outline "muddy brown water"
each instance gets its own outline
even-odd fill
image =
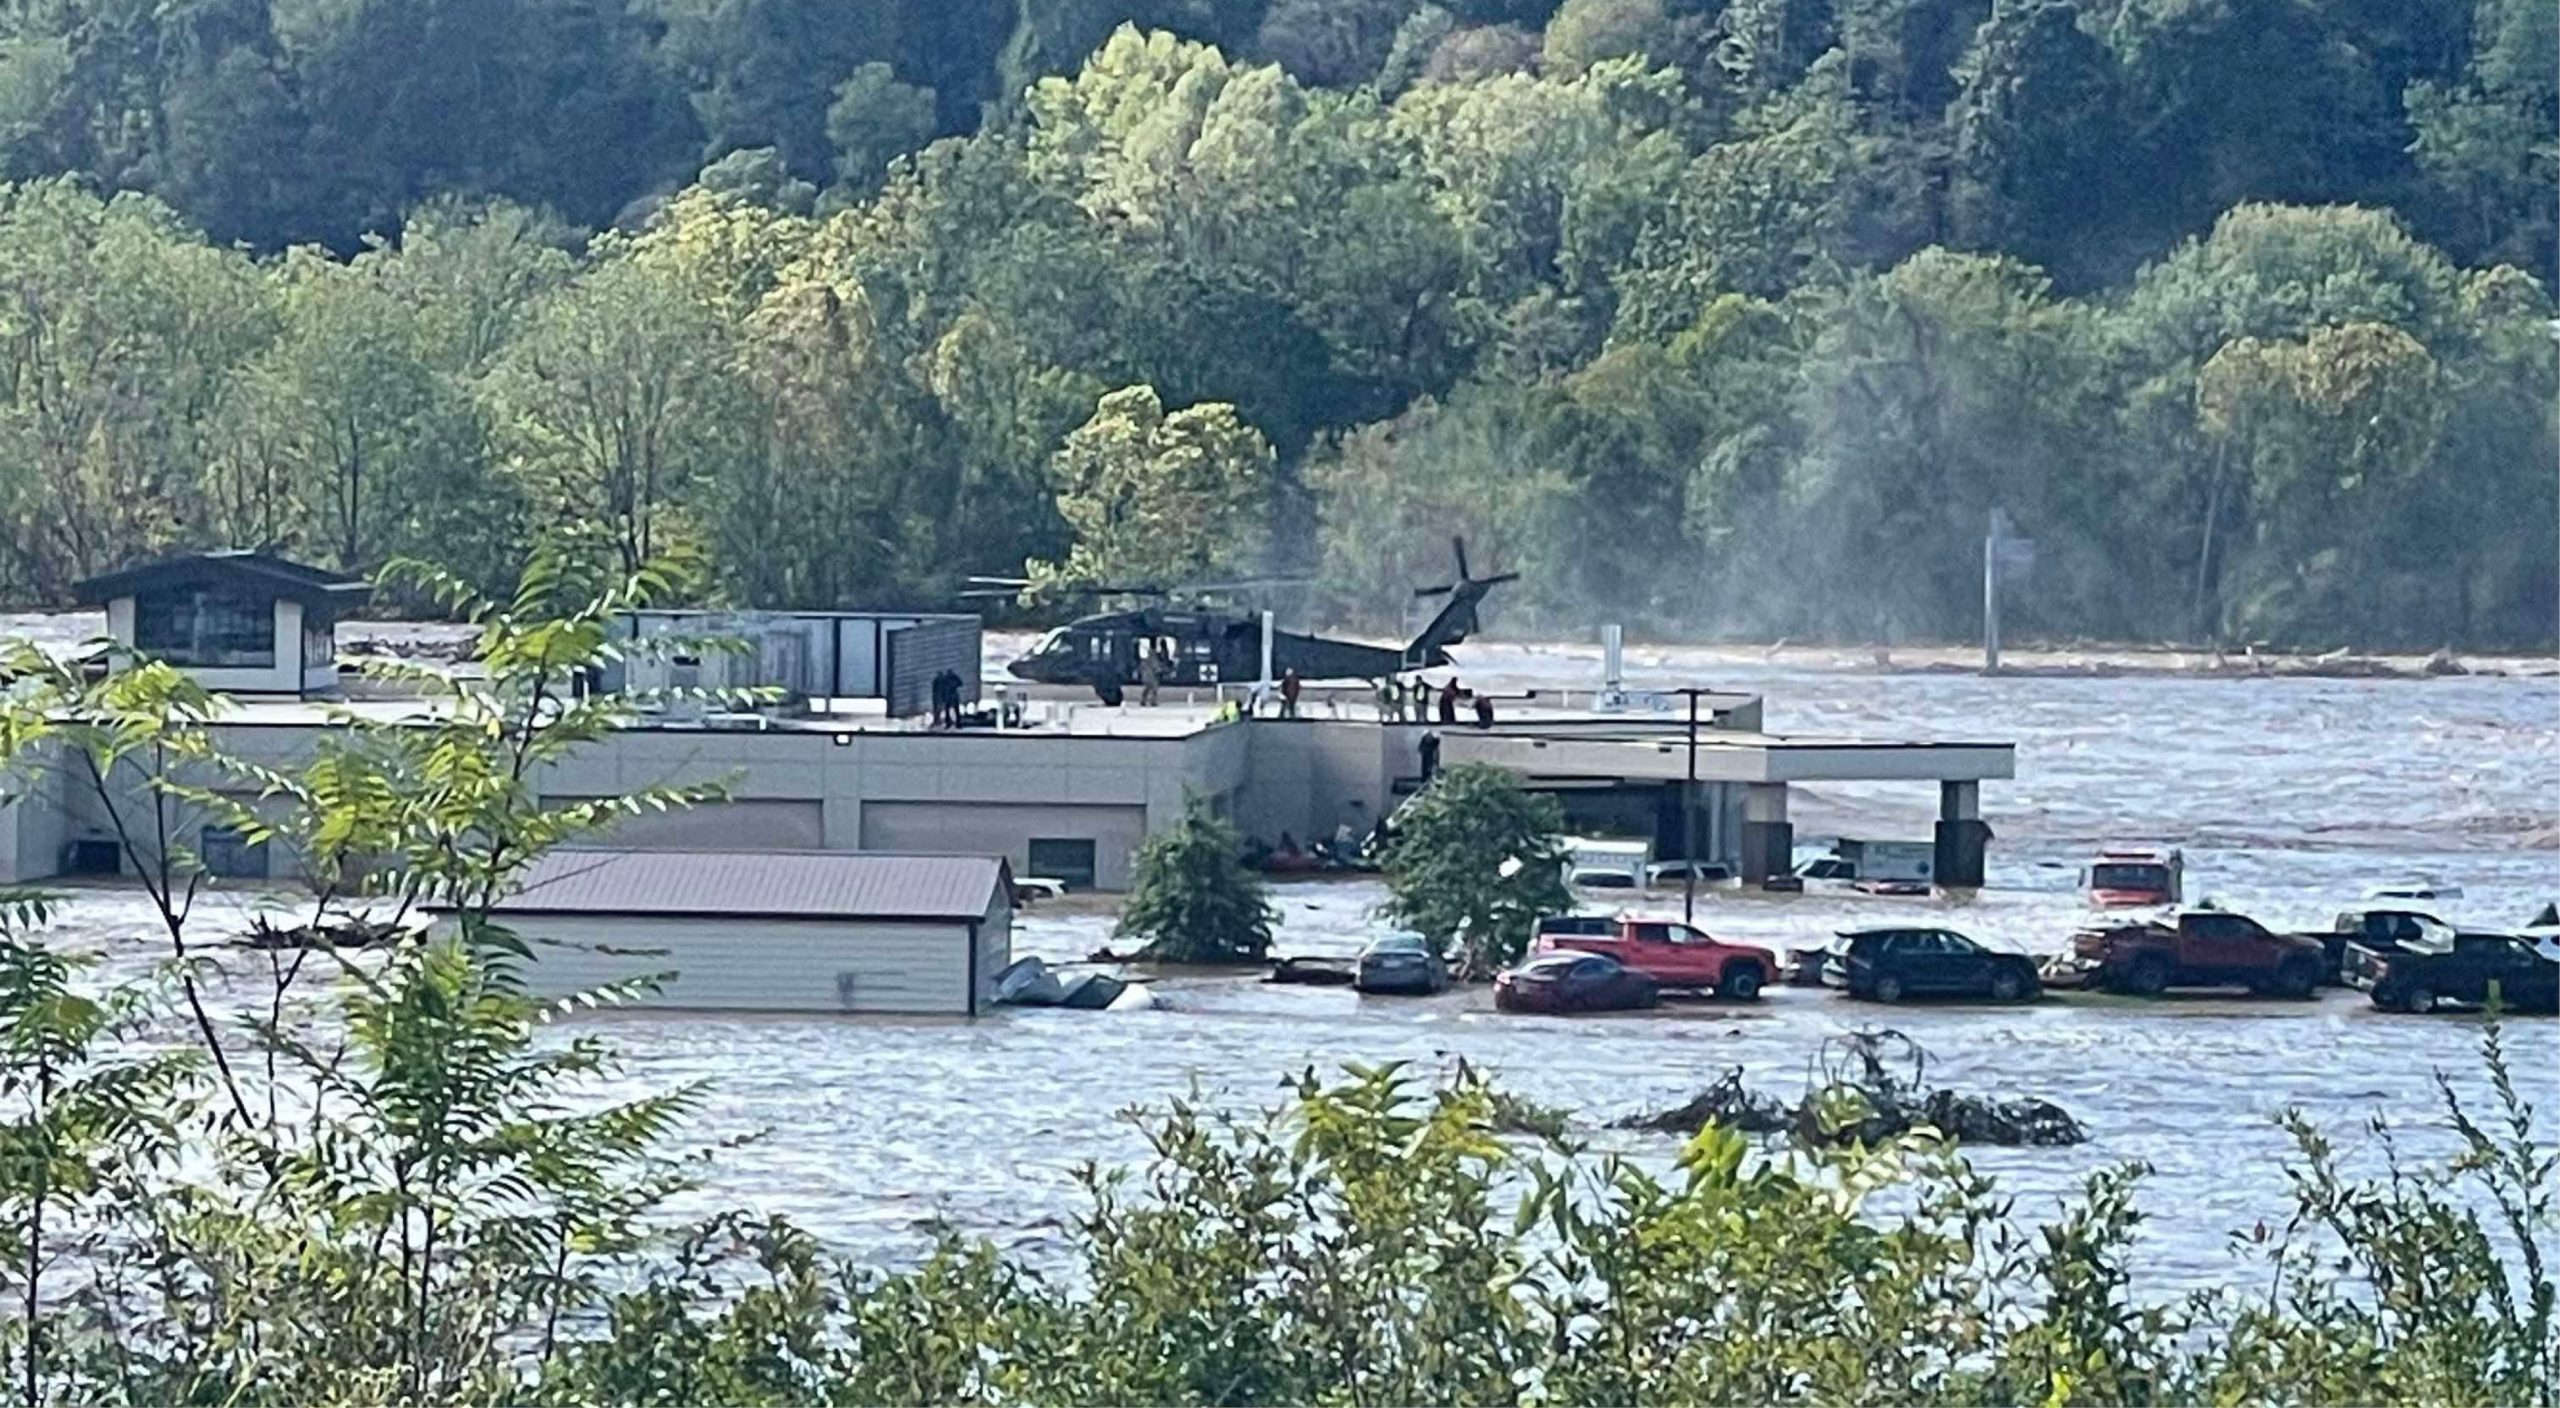
[[[1680,1102],[1734,1065],[1756,1086],[1792,1096],[1826,1036],[1890,1023],[1929,1049],[1933,1084],[2057,1100],[2092,1131],[2086,1146],[1972,1153],[2036,1219],[2094,1170],[2131,1159],[2150,1163],[2140,1253],[2150,1292],[2257,1276],[2227,1245],[2230,1232],[2286,1215],[2285,1140],[2272,1118],[2294,1105],[2332,1132],[2359,1168],[2379,1160],[2366,1119],[2386,1115],[2417,1153],[2447,1148],[2433,1076],[2478,1097],[2477,1018],[2383,1014],[2344,990],[2301,1005],[2207,996],[2142,1003],[2072,997],[2025,1008],[1860,1005],[1823,993],[1774,988],[1755,1006],[1676,1002],[1652,1014],[1567,1019],[1495,1015],[1481,991],[1411,1001],[1205,975],[1164,978],[1162,1010],[1124,1014],[1016,1011],[973,1022],[620,1015],[588,1021],[624,1053],[623,1091],[708,1082],[696,1137],[763,1136],[717,1155],[685,1210],[744,1205],[796,1218],[855,1256],[911,1257],[941,1220],[1044,1261],[1063,1250],[1079,1162],[1130,1162],[1144,1147],[1114,1113],[1193,1091],[1234,1108],[1269,1104],[1297,1071],[1399,1059],[1436,1071],[1462,1057],[1524,1095],[1577,1112],[1593,1145],[1670,1160],[1670,1137],[1599,1128],[1614,1116]],[[2448,917],[2511,926],[2560,892],[2560,677],[2381,681],[2132,677],[2000,679],[1756,664],[1731,652],[1631,651],[1633,683],[1704,683],[1764,691],[1773,732],[2015,740],[2018,780],[1984,786],[1983,813],[1995,831],[1990,886],[1974,900],[1709,896],[1701,920],[1714,931],[1783,948],[1812,943],[1846,922],[1924,915],[1991,938],[2049,950],[2082,914],[2071,889],[2077,864],[2101,841],[2155,840],[2186,848],[2191,888],[2282,926],[2317,927],[2376,882],[2426,874],[2464,886]],[[1925,838],[1937,798],[1927,784],[1819,787],[1797,796],[1798,834]],[[1376,929],[1377,884],[1355,879],[1280,886],[1283,951],[1349,954]],[[1593,654],[1561,647],[1469,645],[1467,683],[1494,688],[1590,686]],[[65,935],[113,954],[108,972],[138,971],[150,955],[136,895],[76,891],[60,922]],[[1022,918],[1016,951],[1071,961],[1109,941],[1109,913],[1074,900]],[[2547,1092],[2560,1059],[2560,1022],[2513,1022],[2509,1045],[2530,1090]],[[217,896],[207,918],[238,923],[248,901]],[[1677,913],[1677,894],[1637,899],[1636,906]]]

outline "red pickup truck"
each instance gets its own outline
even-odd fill
[[[2077,932],[2069,953],[2055,957],[2046,978],[2142,996],[2155,996],[2171,986],[2245,986],[2258,993],[2298,999],[2309,998],[2333,964],[2318,938],[2272,932],[2250,918],[2225,911],[2200,909],[2180,911],[2174,918],[2098,925]]]
[[[1661,988],[1694,990],[1740,1000],[1757,1000],[1761,990],[1779,971],[1777,956],[1767,948],[1725,942],[1679,922],[1621,916],[1557,916],[1539,921],[1532,952],[1582,951],[1606,955],[1652,978]]]

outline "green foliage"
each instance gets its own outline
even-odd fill
[[[1192,795],[1174,824],[1147,837],[1136,852],[1132,885],[1118,922],[1118,934],[1141,941],[1145,958],[1177,964],[1259,962],[1268,950],[1277,916],[1262,877],[1242,863],[1242,836],[1202,798]]]
[[[1539,917],[1569,911],[1573,903],[1562,874],[1562,807],[1552,796],[1529,792],[1508,772],[1485,764],[1461,764],[1442,770],[1422,792],[1396,813],[1382,868],[1392,893],[1384,915],[1455,956],[1454,970],[1463,978],[1482,980],[1523,956]]]
[[[53,0],[0,15],[0,379],[0,598],[59,603],[81,577],[190,546],[259,546],[356,570],[426,553],[503,595],[528,543],[576,526],[627,570],[670,547],[706,557],[690,596],[768,607],[943,605],[965,576],[1112,556],[1177,570],[1201,564],[1198,542],[1077,544],[1139,491],[1083,484],[1103,396],[1152,389],[1164,422],[1231,407],[1204,435],[1260,467],[1171,488],[1214,519],[1240,515],[1251,569],[1326,564],[1321,597],[1343,622],[1383,631],[1461,523],[1528,572],[1511,625],[1577,631],[1599,616],[1671,633],[1968,638],[1980,625],[1968,561],[1991,506],[2044,546],[2012,632],[2298,645],[2531,647],[2550,640],[2554,543],[2498,527],[2552,517],[2551,270],[2560,255],[2554,8],[2543,0],[1449,0],[968,0],[932,6],[791,0],[228,0],[165,5]],[[2432,364],[2440,434],[2390,436],[2392,496],[2261,495],[2273,467],[2330,455],[2315,412],[2208,430],[2198,378],[2223,348],[2365,324],[2412,340]],[[2038,290],[2005,312],[1943,284]],[[1732,298],[1754,309],[1743,338],[1722,337]],[[1159,447],[1101,457],[1163,470]]]
[[[1649,1402],[2207,1403],[2296,1394],[2306,1401],[2550,1401],[2550,1279],[2535,1268],[2547,1247],[2552,1164],[2491,1036],[2491,1070],[2501,1094],[2494,1133],[2448,1102],[2466,1150],[2449,1165],[2361,1183],[2341,1177],[2323,1138],[2299,1121],[2298,1216],[2290,1231],[2249,1234],[2271,1257],[2268,1286],[2146,1300],[2129,1270],[2141,1166],[2101,1171],[2050,1225],[2020,1228],[1997,1186],[1936,1141],[1915,1135],[1878,1147],[1764,1150],[1713,1124],[1688,1143],[1669,1177],[1556,1137],[1508,1138],[1502,1095],[1468,1073],[1429,1087],[1398,1066],[1298,1079],[1282,1109],[1239,1120],[1182,1101],[1138,1121],[1151,1153],[1142,1169],[1086,1175],[1093,1207],[1078,1223],[1072,1266],[1054,1280],[1010,1267],[984,1247],[949,1240],[912,1272],[835,1271],[793,1230],[722,1220],[686,1239],[673,1276],[616,1297],[605,1332],[567,1352],[543,1387],[559,1401]],[[2520,1246],[2502,1257],[2485,1236],[2480,1206],[2498,1208]]]
[[[1032,563],[1035,592],[1046,582],[1079,583],[1126,582],[1184,583],[1248,568],[1258,560],[1268,529],[1272,453],[1260,435],[1239,420],[1232,405],[1200,405],[1168,413],[1152,387],[1136,385],[1103,396],[1091,419],[1069,435],[1053,463],[1059,513],[1075,536],[1065,564]]]

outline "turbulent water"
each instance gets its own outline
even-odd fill
[[[1461,1056],[1523,1094],[1580,1112],[1600,1145],[1669,1157],[1669,1137],[1598,1130],[1606,1118],[1682,1100],[1734,1065],[1758,1087],[1791,1097],[1825,1037],[1888,1019],[1928,1047],[1933,1084],[2058,1100],[2093,1132],[2080,1148],[1977,1152],[2033,1218],[2095,1169],[2132,1159],[2150,1163],[2142,1254],[2155,1291],[2249,1276],[2226,1234],[2287,1212],[2278,1111],[2299,1105],[2369,1164],[2368,1116],[2388,1115],[2422,1153],[2445,1148],[2432,1073],[2477,1092],[2476,1019],[2382,1014],[2348,991],[2299,1005],[2199,998],[2133,1005],[2062,999],[2030,1008],[1874,1008],[1803,990],[1774,989],[1754,1008],[1678,1003],[1651,1014],[1566,1020],[1494,1015],[1481,992],[1417,1002],[1210,978],[1161,984],[1169,1009],[1124,1015],[1018,1011],[975,1022],[618,1016],[597,1023],[627,1055],[630,1090],[709,1081],[700,1137],[764,1136],[718,1155],[696,1207],[748,1205],[794,1217],[858,1255],[911,1255],[939,1219],[1043,1257],[1081,1204],[1070,1174],[1081,1161],[1132,1161],[1143,1147],[1114,1112],[1195,1090],[1234,1106],[1274,1101],[1280,1079],[1308,1067],[1402,1059],[1439,1069]],[[1990,887],[1971,903],[1836,896],[1710,898],[1701,917],[1714,931],[1783,947],[1812,943],[1843,922],[1925,913],[1976,933],[2046,949],[2060,944],[2077,916],[2073,870],[2097,842],[2149,839],[2186,847],[2191,895],[2215,897],[2279,926],[2317,927],[2376,881],[2428,874],[2465,887],[2454,917],[2511,925],[2560,892],[2560,677],[2379,681],[2178,678],[2000,678],[1764,665],[1726,652],[1639,652],[1633,683],[1707,683],[1766,692],[1769,729],[1787,733],[2015,740],[2018,780],[1984,786],[1983,813],[1995,831]],[[1925,838],[1937,799],[1925,783],[1800,792],[1798,834]],[[1371,932],[1376,885],[1357,880],[1283,886],[1283,950],[1350,952]],[[1470,684],[1587,688],[1596,668],[1586,652],[1493,645],[1466,647]],[[1072,960],[1108,941],[1109,916],[1071,904],[1023,918],[1016,951]],[[91,891],[73,902],[64,925],[138,962],[135,898]],[[2550,1072],[2560,1054],[2554,1022],[2518,1021],[2510,1037],[2521,1071]]]

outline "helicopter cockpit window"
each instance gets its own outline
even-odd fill
[[[1053,628],[1041,637],[1034,648],[1034,655],[1046,655],[1060,652],[1064,646],[1067,632],[1065,627]]]

